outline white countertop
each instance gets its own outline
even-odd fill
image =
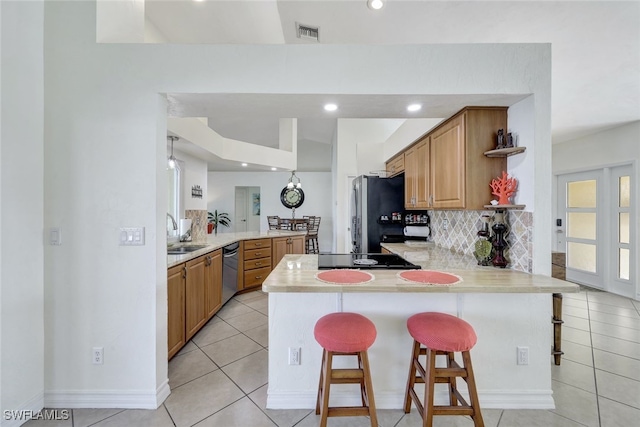
[[[242,240],[249,240],[263,238],[269,238],[286,236],[305,235],[306,231],[267,230],[269,231],[251,232],[231,233],[209,234],[206,241],[199,241],[176,243],[170,247],[175,247],[201,245],[206,245],[206,247],[192,252],[178,255],[167,255],[167,267],[170,268],[198,257],[212,251]]]

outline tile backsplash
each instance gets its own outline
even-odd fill
[[[481,220],[482,215],[493,215],[493,211],[488,210],[474,211],[444,210],[440,211],[430,211],[432,234],[433,241],[438,245],[465,254],[474,255],[475,243],[479,238],[476,233],[482,229],[483,224]],[[533,253],[532,238],[533,217],[531,212],[516,210],[507,210],[504,217],[509,230],[506,236],[507,245],[504,254],[509,263],[507,268],[532,273],[532,259]],[[445,218],[448,222],[448,227],[446,231],[443,226]]]
[[[192,220],[192,242],[205,242],[207,238],[207,210],[185,210],[185,218]]]

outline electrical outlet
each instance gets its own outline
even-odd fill
[[[448,227],[449,223],[448,219],[443,219],[442,224],[443,231],[444,230],[448,230]]]
[[[104,351],[103,347],[93,347],[92,352],[92,363],[100,365],[103,364],[103,351]]]
[[[518,346],[517,349],[517,364],[520,365],[528,365],[529,363],[529,349],[528,347],[524,347]]]
[[[297,347],[290,347],[289,350],[289,362],[288,360],[289,365],[300,365],[301,363],[301,348]]]

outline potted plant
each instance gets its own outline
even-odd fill
[[[216,209],[214,213],[208,212],[208,233],[211,233],[212,229],[217,235],[219,225],[223,226],[228,227],[230,226],[231,220],[228,213],[223,213],[225,212],[219,213]]]

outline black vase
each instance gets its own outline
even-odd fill
[[[506,246],[504,236],[507,230],[507,226],[503,223],[496,223],[491,227],[495,234],[495,237],[492,243],[495,252],[494,256],[492,260],[492,264],[496,267],[505,268],[509,262],[505,258],[503,253]]]

